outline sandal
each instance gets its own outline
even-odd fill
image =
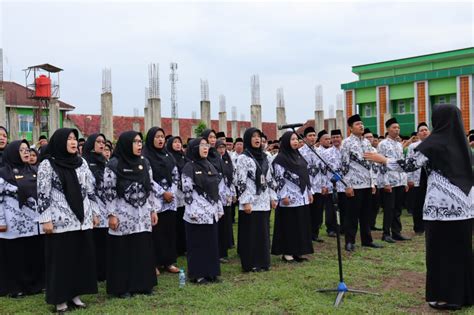
[[[171,273],[179,273],[180,271],[180,269],[173,265],[171,265],[167,267],[167,271]]]

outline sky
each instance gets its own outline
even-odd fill
[[[212,119],[217,119],[219,95],[225,95],[229,120],[232,105],[237,108],[238,118],[243,114],[250,120],[250,76],[259,74],[263,121],[276,121],[276,89],[284,88],[287,123],[302,122],[314,118],[316,85],[322,85],[325,116],[329,116],[329,107],[336,104],[336,94],[341,93],[340,84],[358,80],[351,70],[352,66],[474,46],[474,2],[448,2],[320,1],[316,2],[252,1],[226,2],[176,1],[168,2],[56,1],[52,2],[38,1],[31,2],[0,0],[0,46],[3,50],[4,79],[24,84],[25,76],[22,70],[31,65],[49,63],[64,69],[60,76],[61,100],[76,106],[75,113],[100,114],[100,98],[103,68],[111,68],[114,115],[132,116],[134,107],[143,115],[149,63],[159,63],[160,89],[163,117],[169,117],[171,112],[170,62],[178,63],[177,97],[179,117],[190,118],[193,111],[200,113],[200,79],[208,79]]]

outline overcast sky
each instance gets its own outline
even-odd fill
[[[250,75],[259,74],[264,121],[275,121],[276,88],[284,87],[288,122],[301,122],[314,117],[315,97],[315,85],[323,85],[325,109],[336,102],[336,94],[341,93],[340,84],[358,79],[351,71],[351,66],[375,62],[474,46],[473,2],[428,3],[334,2],[303,3],[281,2],[250,2],[228,3],[206,2],[119,2],[25,2],[0,0],[1,20],[0,45],[4,50],[4,79],[24,83],[24,74],[21,70],[28,66],[43,63],[50,63],[65,69],[61,74],[61,99],[75,106],[77,113],[100,114],[101,72],[104,67],[112,68],[112,89],[114,101],[114,115],[133,115],[133,108],[138,108],[141,116],[145,102],[144,89],[148,81],[147,65],[151,62],[160,63],[160,85],[163,117],[170,117],[170,62],[178,62],[178,113],[180,117],[191,117],[192,111],[196,111],[199,118],[200,78],[208,79],[213,119],[217,119],[219,94],[226,95],[229,120],[232,106],[236,106],[239,120],[242,112],[248,120],[250,114]]]

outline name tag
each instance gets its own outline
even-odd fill
[[[123,169],[124,172],[133,172],[133,169]]]
[[[15,178],[16,180],[21,179],[25,176],[20,175],[16,175]]]
[[[260,177],[260,182],[262,185],[266,183],[266,179],[264,175],[262,174]]]
[[[198,171],[194,173],[197,174],[199,175],[202,174],[202,171]]]

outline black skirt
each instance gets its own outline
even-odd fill
[[[305,206],[293,207],[282,207],[278,206],[275,212],[275,223],[273,237],[272,248],[271,253],[275,255],[296,255],[298,256],[312,253],[314,252],[312,244],[309,205],[303,205]]]
[[[220,219],[218,223],[219,237],[219,254],[222,259],[228,256],[227,250],[233,247],[233,226],[231,214],[231,206],[223,207],[224,215]]]
[[[14,239],[0,239],[0,296],[9,295],[15,295],[20,293],[27,294],[34,294],[41,293],[45,286],[44,244],[43,236],[40,235],[36,236],[25,237]]]
[[[247,214],[243,211],[239,211],[238,228],[238,241],[242,268],[245,272],[250,271],[254,268],[261,269],[268,269],[270,266],[270,215],[271,211],[253,211],[249,214]]]
[[[179,207],[177,208],[176,217],[176,246],[177,256],[184,256],[186,252],[186,239],[184,223],[183,217],[184,215],[185,207],[183,206],[184,207]]]
[[[447,303],[467,306],[474,304],[474,268],[472,240],[472,219],[468,220],[452,221],[425,221],[426,241],[426,264],[427,268],[426,287],[426,302],[442,301]]]
[[[177,257],[176,250],[176,211],[169,210],[159,213],[158,214],[158,224],[153,227],[153,243],[155,259],[155,266],[159,267],[163,266],[166,267],[172,265],[176,262]]]
[[[97,279],[95,263],[95,256],[93,236],[93,231],[91,229],[83,231],[75,231],[45,235],[46,286],[46,303],[56,305],[69,301],[73,298],[85,294],[92,294],[97,293]]]
[[[108,228],[94,228],[93,230],[95,249],[96,264],[97,276],[97,281],[106,281],[106,271],[107,249],[107,242]]]
[[[193,224],[185,222],[187,249],[187,254],[188,276],[191,279],[197,279],[203,277],[215,277],[220,275],[220,267],[218,243],[218,223],[210,224]]]
[[[152,236],[151,232],[141,232],[141,233],[119,236],[108,235],[107,244],[107,280],[106,289],[108,294],[115,295],[121,295],[127,293],[148,293],[152,292],[153,288],[157,283],[154,260]]]

